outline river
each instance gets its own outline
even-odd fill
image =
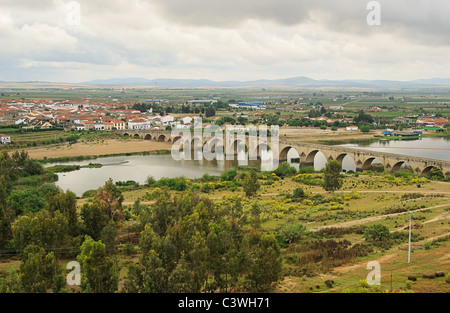
[[[132,180],[144,185],[148,176],[153,176],[156,180],[166,176],[170,178],[183,176],[190,179],[200,178],[206,173],[215,176],[238,165],[237,161],[208,161],[204,160],[176,161],[170,155],[125,156],[101,158],[94,160],[61,163],[57,164],[70,164],[87,165],[91,163],[99,163],[104,166],[100,168],[83,168],[77,171],[58,174],[59,179],[56,183],[61,189],[73,191],[77,196],[81,196],[85,191],[95,189],[101,186],[111,177],[114,182]],[[366,145],[355,146],[364,149],[422,157],[450,161],[450,140],[442,138],[423,138],[419,140],[377,142]],[[316,170],[322,169],[326,163],[326,158],[321,152],[315,156],[314,166]],[[356,171],[356,166],[352,158],[347,156],[343,161],[343,170],[348,171]],[[288,153],[288,159],[296,157],[295,153]],[[299,163],[291,163],[294,167],[299,168]],[[258,164],[254,160],[251,164]],[[356,145],[343,145],[347,147]],[[245,163],[238,163],[244,166]]]

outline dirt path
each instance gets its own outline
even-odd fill
[[[407,212],[401,212],[399,213],[395,213],[370,217],[358,220],[356,220],[340,223],[329,225],[320,226],[311,228],[310,230],[313,231],[317,231],[321,229],[328,228],[336,228],[349,227],[362,224],[387,218],[388,217],[393,217],[395,216],[407,214]],[[449,207],[450,203],[446,204],[431,207],[423,208],[411,211],[412,212],[419,212],[423,211],[428,210],[445,207]]]
[[[356,264],[352,265],[344,265],[333,269],[333,273],[343,273],[358,269],[363,265],[360,264]],[[395,250],[376,259],[380,263],[387,261],[393,258],[399,254]],[[421,241],[413,243],[415,244],[413,245],[418,245],[422,244],[426,241],[432,241],[450,235],[450,233],[447,233],[432,237],[431,237]],[[450,253],[448,253],[443,255],[440,259],[444,260],[448,260],[450,257]]]

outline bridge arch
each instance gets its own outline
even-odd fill
[[[203,148],[204,144],[202,142],[201,138],[197,137],[196,137],[191,140],[191,150],[198,150]]]
[[[320,152],[317,148],[317,150],[313,150],[308,153],[305,160],[305,163],[309,165],[314,164],[314,162],[316,155]]]
[[[421,173],[423,175],[430,175],[430,174],[433,169],[438,173],[442,174],[443,177],[445,177],[445,173],[443,173],[443,172],[439,167],[431,165],[432,166],[428,166],[423,169]]]
[[[288,154],[291,149],[295,149],[291,146],[287,146],[285,147],[280,151],[279,158],[280,161],[284,161],[288,159]]]
[[[175,143],[179,140],[183,139],[182,138],[181,136],[178,136],[174,137],[172,142]]]
[[[139,134],[134,134],[134,136],[132,137],[137,138],[141,138]]]
[[[352,156],[350,154],[346,153],[341,153],[336,157],[336,161],[340,163],[342,168],[343,173],[344,172],[351,171],[356,172],[356,170],[358,166],[356,162]]]
[[[268,144],[264,143],[259,143],[253,152],[253,155],[256,155],[257,159],[260,159],[261,157],[261,153],[262,151],[266,151],[266,152],[271,150],[271,148]]]
[[[152,136],[150,134],[146,134],[144,138],[144,140],[152,140]]]
[[[391,171],[392,173],[398,171],[402,169],[403,166],[403,168],[407,167],[411,167],[410,164],[405,161],[400,161],[396,163],[392,166]]]
[[[391,168],[391,167],[389,164],[385,165],[377,158],[375,157],[369,157],[369,158],[365,160],[362,164],[361,170],[369,170],[374,163],[375,161],[375,164],[380,164],[387,170]]]
[[[166,136],[164,134],[160,134],[157,138],[157,142],[162,142],[166,141]]]
[[[239,151],[239,148],[243,146],[246,152],[248,151],[248,148],[246,144],[242,140],[238,139],[236,139],[232,144],[228,151],[233,151],[236,155]]]

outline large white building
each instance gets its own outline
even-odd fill
[[[150,121],[143,119],[134,119],[136,120],[132,120],[128,121],[128,129],[135,130],[142,130],[149,129],[151,128],[151,124]]]

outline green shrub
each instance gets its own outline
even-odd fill
[[[87,198],[95,196],[97,192],[96,190],[89,190],[85,191],[82,195],[82,198]]]
[[[234,169],[232,169],[222,173],[220,177],[222,181],[231,181],[236,178],[237,175],[237,171]]]
[[[156,184],[156,180],[155,179],[153,176],[148,176],[146,182],[146,184],[150,187]]]
[[[294,190],[292,198],[293,197],[295,199],[303,199],[305,197],[305,193],[303,189],[299,187]]]
[[[291,243],[296,241],[300,239],[307,233],[307,229],[306,228],[303,224],[297,223],[290,221],[282,226],[280,230],[279,229],[279,234],[283,237],[286,243]]]

